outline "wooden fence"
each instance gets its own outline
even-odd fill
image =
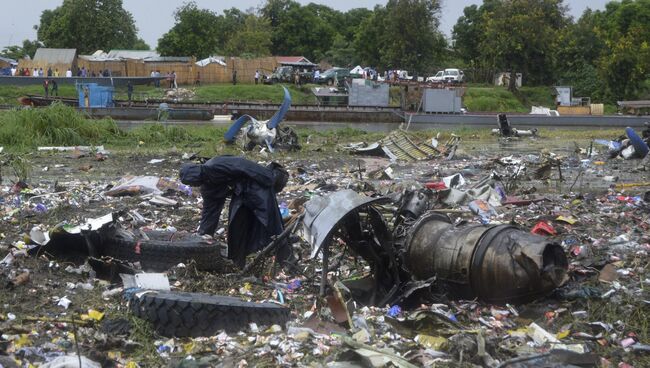
[[[39,62],[32,60],[20,59],[18,63],[18,70],[22,70],[24,68],[28,68],[30,71],[30,75],[34,68],[38,69],[42,68],[44,72],[44,76],[46,76],[48,68],[51,68],[53,72],[58,69],[59,76],[64,77],[68,68],[75,70],[76,63],[69,64],[61,63],[51,63]]]
[[[85,67],[88,72],[88,76],[91,76],[94,71],[96,76],[100,76],[103,71],[107,69],[109,70],[111,76],[120,77],[128,76],[127,67],[127,61],[93,61],[79,58],[77,62],[78,69]]]
[[[225,66],[215,63],[202,67],[196,65],[194,58],[187,62],[145,62],[141,60],[97,61],[79,58],[72,64],[54,64],[36,63],[31,60],[20,60],[18,68],[38,68],[42,67],[45,72],[49,66],[52,70],[59,69],[60,76],[65,76],[66,69],[71,68],[75,76],[78,69],[85,67],[89,76],[94,72],[98,75],[107,68],[114,77],[143,77],[150,76],[152,71],[159,71],[163,77],[168,73],[175,72],[177,83],[181,85],[192,85],[198,81],[202,84],[219,83],[232,83],[233,71],[237,71],[237,83],[250,84],[254,83],[254,77],[257,70],[261,76],[271,74],[279,65],[275,57],[267,57],[253,59],[227,58]]]

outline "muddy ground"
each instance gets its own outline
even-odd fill
[[[492,223],[512,223],[529,230],[540,221],[548,221],[558,233],[550,238],[562,244],[570,260],[569,281],[558,291],[535,302],[518,306],[493,306],[474,301],[452,300],[442,293],[434,307],[457,320],[456,331],[440,328],[439,321],[425,321],[429,328],[404,327],[415,312],[404,310],[394,316],[398,322],[388,323],[385,308],[359,306],[352,312],[356,324],[350,328],[333,327],[331,313],[317,298],[319,282],[316,262],[304,261],[298,270],[272,273],[269,261],[261,278],[240,278],[230,275],[194,271],[191,265],[174,268],[168,272],[174,290],[238,296],[252,301],[277,300],[281,289],[285,304],[292,309],[289,329],[255,325],[243,332],[196,339],[171,339],[157,335],[149,324],[132,316],[121,293],[108,296],[101,294],[120,286],[94,278],[92,272],[80,269],[84,257],[61,258],[42,252],[37,258],[17,256],[11,265],[0,267],[0,353],[21,366],[36,365],[62,354],[79,353],[105,366],[392,366],[374,360],[356,365],[340,365],[362,355],[354,345],[345,342],[344,335],[378,349],[386,349],[418,366],[495,366],[512,358],[548,352],[550,347],[532,339],[525,329],[534,322],[569,346],[594,355],[598,367],[650,367],[649,351],[637,347],[650,345],[650,332],[647,315],[650,310],[650,274],[648,267],[650,212],[646,187],[615,185],[650,182],[650,172],[639,168],[639,161],[608,160],[602,147],[589,158],[590,141],[533,139],[465,141],[452,161],[438,159],[412,163],[393,163],[383,158],[353,156],[337,150],[290,152],[273,157],[288,168],[292,177],[279,202],[350,188],[382,194],[413,188],[459,172],[471,183],[492,172],[500,173],[509,196],[545,196],[550,200],[524,207],[502,206]],[[106,161],[97,161],[94,155],[78,158],[68,152],[35,152],[27,156],[31,170],[28,189],[17,195],[10,191],[15,178],[10,168],[4,166],[0,207],[0,257],[30,241],[26,236],[35,225],[49,229],[62,222],[75,224],[113,212],[135,210],[145,218],[147,228],[194,232],[200,217],[200,204],[195,192],[192,197],[172,196],[180,202],[176,207],[158,207],[139,197],[109,198],[103,193],[127,174],[176,177],[186,149],[145,153],[111,152]],[[343,267],[330,275],[332,281],[362,273],[361,264],[347,255]],[[494,161],[507,157],[525,162],[526,170],[515,180],[506,177],[514,168]],[[561,163],[538,180],[532,176],[549,156]],[[124,335],[112,328],[103,329],[104,322],[119,320],[129,325]],[[477,222],[477,217],[460,206],[451,217]],[[91,310],[104,312],[102,320],[69,321],[81,318]],[[329,324],[328,328],[312,325],[312,314]],[[377,172],[391,166],[392,176],[377,179]],[[248,158],[267,163],[269,156],[248,153]],[[484,340],[489,359],[477,349],[478,340]],[[57,304],[64,295],[72,302],[67,310]],[[559,215],[576,219],[575,225],[555,220]],[[298,289],[286,289],[291,280],[302,280]],[[294,248],[308,253],[308,246],[303,242]],[[16,282],[18,276],[28,271],[27,281]],[[419,310],[433,310],[431,305],[422,305]],[[606,266],[609,273],[607,278],[600,277]],[[159,163],[149,163],[153,159],[165,159]],[[216,237],[223,242],[225,233]]]

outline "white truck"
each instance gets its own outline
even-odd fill
[[[444,71],[438,71],[435,76],[430,77],[426,78],[426,82],[442,82],[444,79]]]
[[[452,84],[450,83],[456,84],[463,83],[464,81],[464,73],[462,70],[456,69],[445,69],[443,75],[443,82]]]

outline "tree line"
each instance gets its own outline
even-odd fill
[[[608,101],[644,97],[650,88],[650,0],[609,1],[604,10],[587,10],[576,20],[569,15],[568,2],[561,0],[484,0],[482,5],[467,6],[455,25],[450,40],[440,32],[441,0],[389,0],[373,9],[359,8],[344,12],[314,3],[304,5],[292,0],[266,0],[260,7],[243,10],[232,8],[219,13],[200,8],[191,0],[174,11],[174,25],[158,40],[157,49],[163,56],[193,56],[199,59],[212,55],[255,57],[275,55],[302,55],[316,62],[324,60],[339,66],[365,65],[381,69],[404,69],[421,76],[429,75],[445,67],[462,67],[472,82],[491,82],[495,72],[522,73],[527,85],[573,85],[577,94]],[[122,0],[64,0],[63,4],[55,9],[43,11],[37,30],[38,39],[4,49],[2,53],[10,57],[31,53],[39,46],[77,48],[80,53],[91,53],[98,49],[150,49],[138,35],[132,15],[122,7]]]

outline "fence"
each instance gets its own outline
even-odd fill
[[[96,76],[101,75],[102,71],[108,69],[111,76],[120,77],[128,76],[127,70],[126,61],[100,61],[88,60],[80,58],[77,61],[78,68],[83,68],[85,67],[88,72],[88,76],[91,76],[94,71]]]
[[[20,59],[18,65],[18,70],[22,70],[24,68],[28,68],[30,72],[30,76],[34,68],[38,69],[42,68],[46,77],[48,68],[51,68],[53,72],[58,69],[59,76],[64,77],[68,68],[75,70],[76,63],[69,64],[59,63],[51,63],[39,62],[32,60]]]
[[[237,71],[237,82],[247,84],[254,83],[254,78],[257,71],[262,75],[267,74],[271,74],[279,64],[275,57],[267,57],[263,58],[252,59],[230,58],[226,60],[226,66],[214,63],[203,67],[199,67],[195,65],[195,72],[201,83],[228,83],[232,82],[233,76],[233,71]]]
[[[108,69],[114,77],[149,77],[152,71],[159,71],[163,77],[168,73],[175,72],[178,85],[193,85],[198,81],[202,83],[231,83],[233,76],[233,71],[237,71],[237,82],[245,84],[254,83],[254,77],[257,70],[262,75],[272,73],[279,65],[275,57],[265,57],[253,59],[227,58],[225,66],[215,63],[202,67],[196,65],[194,58],[187,62],[145,62],[141,60],[98,61],[79,58],[72,64],[53,64],[35,63],[31,60],[20,60],[18,68],[42,68],[46,71],[49,66],[54,70],[58,68],[61,76],[65,76],[65,71],[70,67],[75,75],[77,70],[84,67],[89,71],[89,77],[93,71],[98,75],[104,70]]]

